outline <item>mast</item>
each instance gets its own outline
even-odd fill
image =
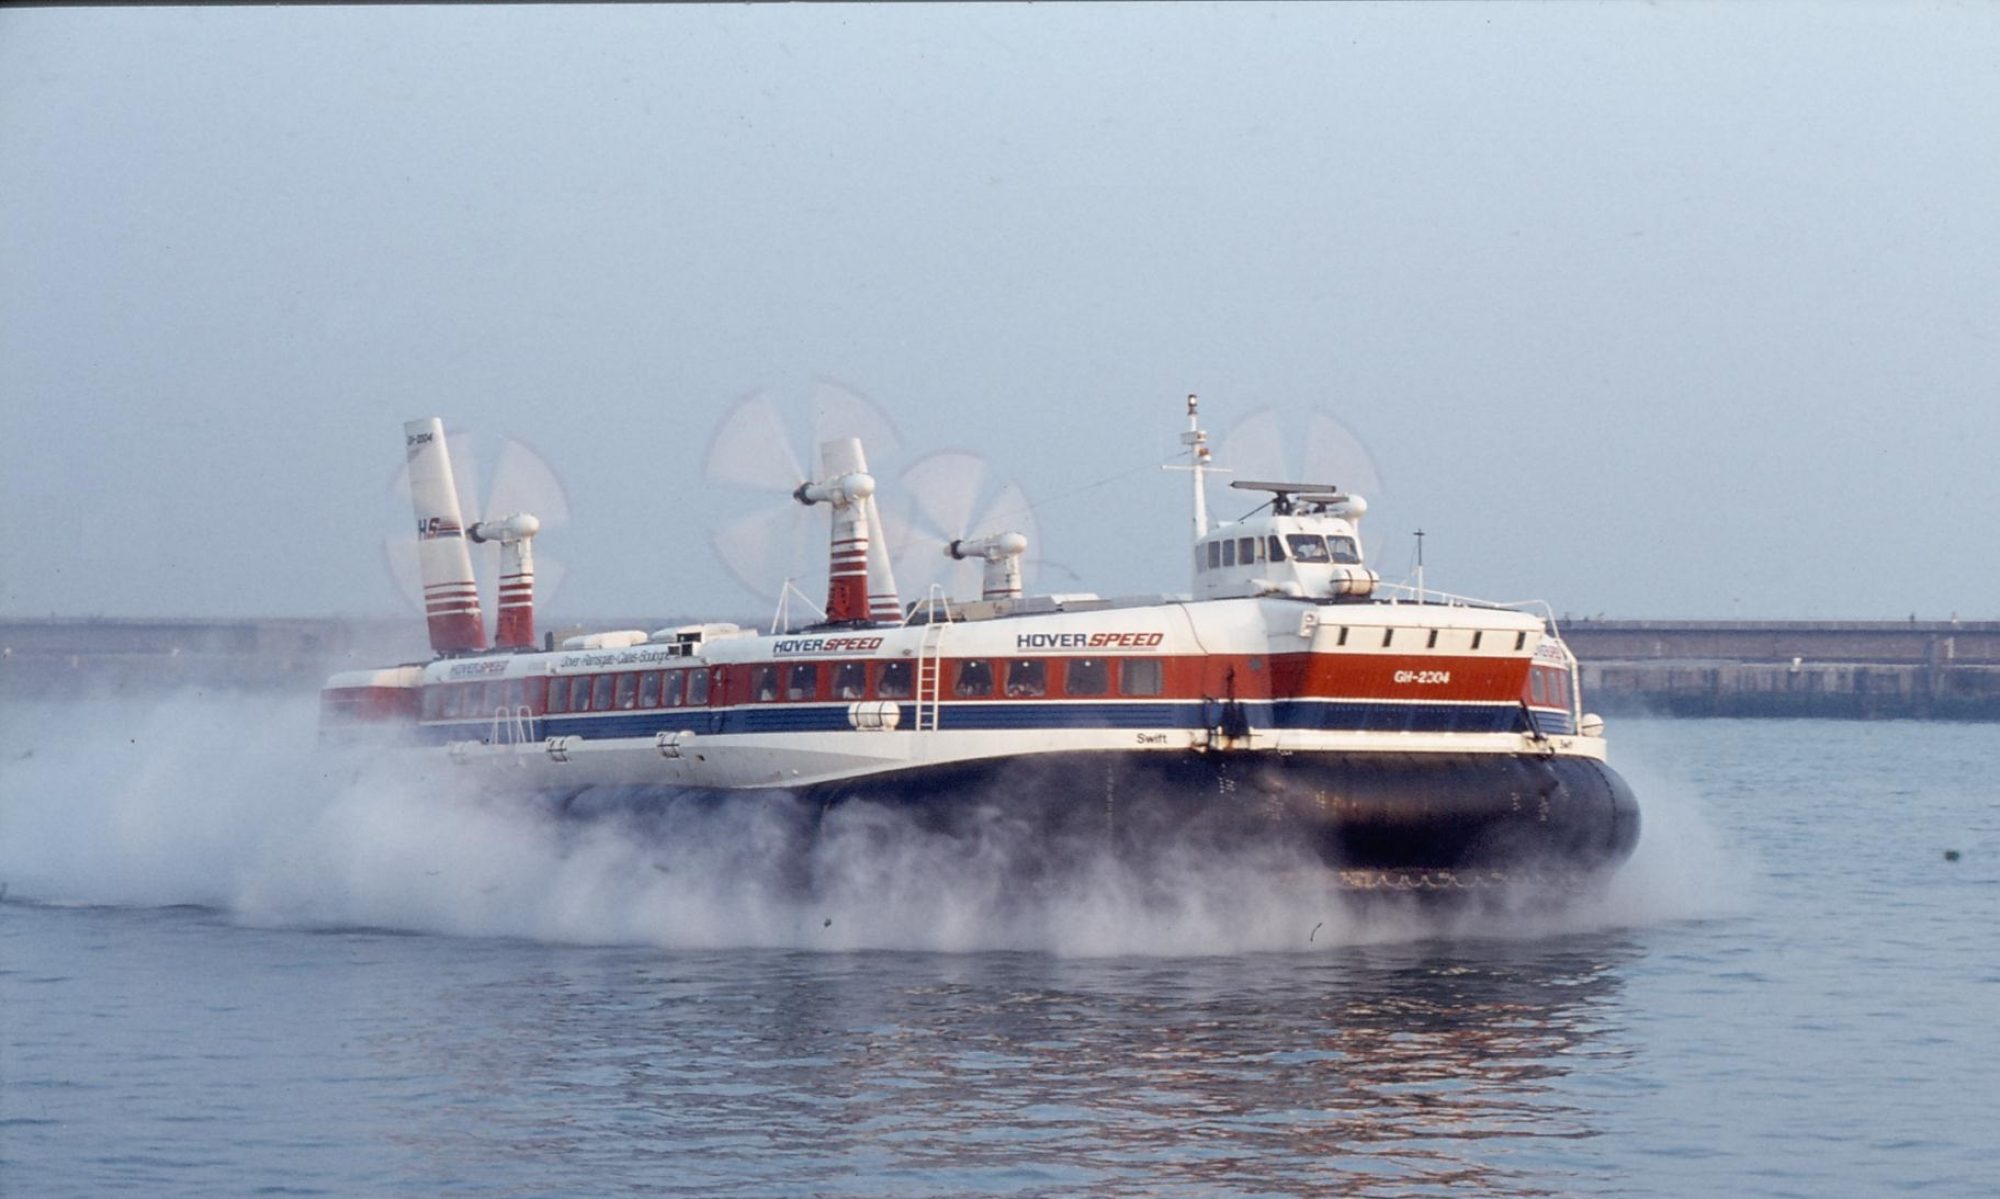
[[[1203,537],[1209,529],[1205,498],[1205,470],[1211,458],[1205,431],[1200,428],[1198,416],[1198,397],[1191,393],[1187,398],[1188,431],[1181,435],[1181,443],[1189,448],[1193,486],[1193,523],[1195,540]]]

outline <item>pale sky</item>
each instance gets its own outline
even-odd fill
[[[902,446],[872,459],[884,491],[926,450],[971,449],[1034,498],[1044,589],[1114,594],[1187,589],[1186,478],[1160,472],[1193,390],[1215,435],[1268,405],[1293,429],[1323,412],[1365,445],[1379,481],[1363,531],[1378,570],[1403,579],[1421,526],[1433,586],[1618,618],[1996,617],[2000,554],[2000,5],[1668,3],[1174,8],[1141,6],[0,10],[0,612],[12,615],[368,615],[400,610],[383,545],[408,524],[393,486],[405,419],[438,414],[494,459],[503,438],[530,445],[564,482],[571,518],[537,543],[566,573],[549,614],[758,614],[765,606],[723,572],[710,531],[784,498],[703,483],[704,450],[724,410],[758,389],[803,412],[817,379],[839,380],[893,417]]]

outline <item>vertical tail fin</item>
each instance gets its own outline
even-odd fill
[[[895,623],[904,619],[892,568],[886,533],[875,497],[871,495],[866,501],[866,515],[870,528],[870,539],[868,545],[868,609],[870,618],[879,622]]]
[[[435,417],[405,423],[405,436],[409,481],[419,543],[419,560],[431,646],[439,654],[486,649],[486,637],[458,499],[441,421]]]

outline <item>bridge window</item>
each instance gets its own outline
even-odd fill
[[[1297,562],[1323,564],[1331,561],[1324,538],[1317,534],[1293,533],[1287,537],[1292,557]]]
[[[778,693],[777,668],[772,665],[762,665],[751,668],[751,697],[754,702],[770,702],[776,700]]]
[[[1007,666],[1005,692],[1007,696],[1020,698],[1045,696],[1046,692],[1046,662],[1041,659],[1022,659],[1010,662]]]
[[[1222,566],[1226,568],[1235,566],[1237,561],[1237,543],[1234,539],[1221,542]]]
[[[1351,537],[1334,535],[1327,538],[1332,560],[1341,564],[1359,564],[1362,560],[1357,542]]]
[[[866,664],[861,662],[844,662],[836,665],[834,670],[833,691],[836,698],[846,700],[859,700],[866,694]]]
[[[1208,566],[1211,570],[1220,568],[1221,564],[1222,547],[1220,542],[1211,541],[1206,544],[1206,554]]]
[[[637,674],[628,672],[617,675],[615,707],[620,710],[628,710],[633,708],[636,699],[638,678]]]
[[[983,660],[968,660],[959,664],[953,693],[958,697],[973,698],[989,696],[993,693],[993,671],[990,663]]]
[[[1120,672],[1121,682],[1120,689],[1122,694],[1129,696],[1155,696],[1162,693],[1162,663],[1156,659],[1128,659],[1123,659]]]
[[[592,681],[590,707],[592,711],[610,711],[614,685],[613,675],[605,674],[596,676]]]
[[[710,685],[710,672],[703,667],[688,671],[686,681],[686,705],[693,707],[706,707],[709,701]]]
[[[1286,555],[1282,539],[1277,535],[1273,534],[1266,539],[1268,544],[1268,557],[1270,561],[1279,562],[1286,560]]]
[[[1066,692],[1072,696],[1093,696],[1106,694],[1109,686],[1108,664],[1106,660],[1093,658],[1077,658],[1066,661]]]
[[[877,697],[881,699],[902,699],[912,697],[912,682],[911,663],[907,661],[889,661],[882,664],[877,684]]]
[[[660,706],[661,672],[650,671],[643,673],[640,677],[638,704],[640,708],[650,709]]]
[[[818,698],[818,665],[814,663],[794,663],[789,668],[787,674],[786,697],[788,701],[811,700]]]
[[[1237,546],[1237,559],[1240,564],[1249,565],[1255,561],[1255,550],[1259,540],[1252,537],[1238,539]]]

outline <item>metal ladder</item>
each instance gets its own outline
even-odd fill
[[[939,728],[942,690],[942,644],[947,623],[934,623],[926,626],[920,642],[916,666],[916,727],[918,731],[935,731]]]

